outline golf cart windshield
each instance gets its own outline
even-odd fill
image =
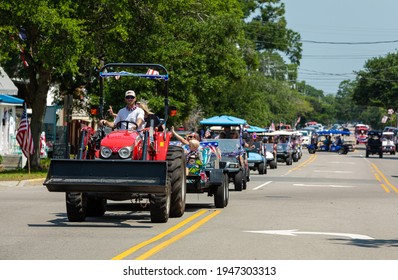
[[[280,152],[288,151],[289,149],[289,143],[280,143],[278,144],[277,145],[277,151]]]
[[[219,145],[218,147],[221,151],[222,155],[229,155],[233,154],[237,155],[241,153],[242,149],[241,148],[240,140],[238,139],[218,139]]]

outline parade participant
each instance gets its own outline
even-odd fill
[[[140,131],[145,127],[145,123],[144,118],[145,114],[143,109],[139,107],[135,104],[136,100],[136,93],[132,90],[128,90],[125,94],[126,107],[120,109],[113,123],[104,119],[100,120],[100,125],[109,126],[107,127],[115,128],[115,124],[120,123],[118,122],[125,121],[133,122],[138,126],[132,128]],[[126,123],[122,123],[121,129],[129,129],[126,127]]]

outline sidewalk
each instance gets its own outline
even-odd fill
[[[36,178],[38,179],[34,179],[15,181],[0,181],[0,187],[14,187],[33,186],[38,186],[43,185],[45,178]]]

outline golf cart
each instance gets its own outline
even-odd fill
[[[381,142],[382,132],[383,131],[378,130],[371,130],[367,132],[368,140],[366,143],[366,157],[370,157],[368,156],[371,155],[378,154],[380,159],[381,158],[383,157],[382,140]]]
[[[264,145],[261,140],[259,140],[257,133],[266,132],[266,129],[254,126],[250,126],[246,131],[251,134],[251,141],[249,141],[249,146],[246,150],[248,157],[249,170],[257,171],[261,175],[267,173],[267,166],[266,151]]]
[[[366,143],[368,139],[368,135],[367,133],[369,129],[369,126],[364,124],[358,124],[355,126],[355,130],[356,144],[366,144]]]
[[[276,169],[277,167],[277,143],[275,142],[277,138],[277,134],[274,132],[264,132],[266,133],[261,133],[259,134],[262,139],[262,145],[265,151],[266,156],[267,164],[270,168],[271,169]]]
[[[395,141],[394,142],[395,137],[394,132],[384,131],[382,133],[382,147],[383,153],[390,153],[391,155],[395,155],[396,152]]]
[[[336,152],[339,154],[347,154],[351,150],[352,152],[353,148],[352,143],[345,143],[345,137],[350,135],[350,131],[340,130],[323,130],[317,132],[317,140],[313,143],[307,146],[309,153],[312,154],[317,151],[321,151]]]
[[[291,138],[293,134],[293,132],[287,131],[275,131],[275,132],[277,136],[277,161],[286,163],[286,165],[292,165],[293,161],[293,156],[294,152],[292,147]]]
[[[209,127],[211,131],[217,134],[218,147],[221,152],[220,167],[228,176],[229,182],[233,182],[236,191],[241,191],[247,187],[247,183],[250,179],[250,172],[247,159],[247,154],[244,148],[243,133],[243,127],[246,123],[245,120],[231,116],[221,115],[223,116],[215,116],[201,121],[200,124]],[[238,138],[230,139],[235,136]]]
[[[228,205],[229,197],[229,181],[228,176],[220,166],[221,153],[218,148],[219,142],[211,139],[209,140],[200,141],[200,149],[197,157],[188,160],[187,167],[189,171],[186,178],[187,186],[187,193],[206,193],[210,196],[214,196],[214,203],[216,208],[223,208]],[[187,149],[186,144],[183,148]]]

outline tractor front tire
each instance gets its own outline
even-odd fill
[[[68,220],[71,222],[81,222],[85,221],[86,217],[87,205],[87,198],[85,193],[70,192],[66,192],[66,207]]]
[[[171,200],[170,187],[170,181],[168,180],[166,188],[166,194],[155,195],[151,195],[150,200],[150,212],[151,222],[154,223],[165,223],[167,222],[170,215],[170,204]]]

